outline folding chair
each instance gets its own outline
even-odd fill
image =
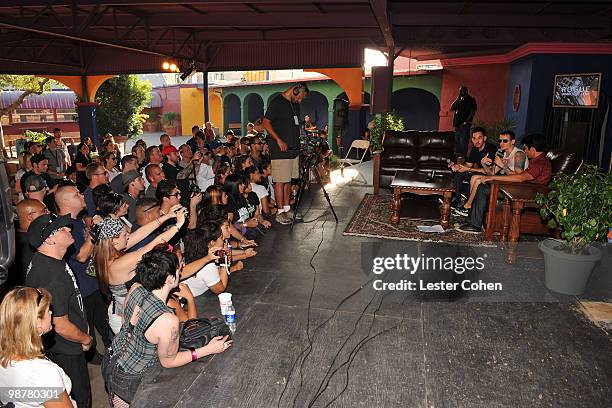
[[[341,171],[342,178],[344,176],[343,171],[345,166],[351,166],[361,164],[370,146],[370,141],[366,140],[357,139],[352,142],[346,155],[344,159],[339,159]],[[353,159],[349,157],[353,148],[357,149],[363,149],[364,151],[360,159]],[[368,183],[364,176],[360,172],[359,174],[366,185]]]

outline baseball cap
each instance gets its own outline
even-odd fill
[[[177,148],[171,145],[169,146],[165,146],[162,152],[163,155],[165,155],[169,154],[173,152],[178,152]]]
[[[25,179],[23,186],[25,192],[37,192],[42,191],[48,188],[48,186],[46,182],[42,176],[36,174],[32,174]]]
[[[132,170],[128,172],[123,174],[122,173],[122,177],[123,187],[126,188],[133,181],[138,178],[142,176],[142,174],[135,170]]]
[[[52,233],[64,227],[74,225],[70,215],[59,216],[59,217],[52,214],[44,214],[35,219],[28,228],[27,234],[30,245],[38,249]]]

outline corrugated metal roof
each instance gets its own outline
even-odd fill
[[[70,109],[74,108],[76,100],[76,95],[71,91],[53,91],[39,95],[33,94],[26,97],[20,105],[15,109]],[[22,91],[0,91],[0,108],[4,109],[16,102],[19,97],[22,93]]]

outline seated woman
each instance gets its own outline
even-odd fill
[[[249,178],[250,184],[252,190],[257,196],[259,202],[261,213],[264,215],[272,215],[269,203],[269,193],[265,186],[262,185],[262,175],[259,168],[254,166],[250,166],[244,172],[245,176]]]
[[[113,341],[109,355],[105,356],[105,364],[111,363],[110,356],[116,357],[116,369],[136,377],[134,382],[127,384],[119,378],[111,377],[105,378],[112,407],[124,407],[129,405],[137,390],[140,379],[147,375],[150,369],[160,365],[165,368],[180,367],[207,355],[221,353],[233,344],[225,337],[218,336],[211,340],[206,346],[185,351],[179,351],[179,319],[166,304],[166,300],[172,290],[178,286],[180,273],[179,262],[175,254],[162,249],[154,249],[143,256],[136,266],[136,272],[141,282],[133,285],[127,295],[125,305],[125,314],[128,318],[124,321],[118,334]]]
[[[242,263],[229,267],[223,258],[217,262],[209,262],[197,273],[184,281],[191,291],[194,296],[200,296],[209,289],[215,294],[223,293],[226,289],[228,284],[230,274],[239,270],[243,267]],[[224,243],[224,239],[221,228],[221,224],[213,221],[209,221],[196,230],[191,231],[190,239],[186,239],[185,257],[188,262],[211,254],[211,252],[218,248],[223,247]]]
[[[261,206],[259,198],[257,194],[253,190],[253,184],[249,182],[248,176],[243,176],[243,180],[244,190],[243,196],[246,201],[248,206],[255,206],[255,212],[254,216],[258,221],[258,226],[262,226],[267,229],[271,227],[271,222],[264,218],[261,212]]]
[[[266,215],[271,215],[276,214],[277,210],[277,205],[275,199],[275,192],[273,186],[273,180],[271,174],[271,163],[268,159],[268,161],[264,161],[260,164],[259,168],[261,175],[261,180],[259,184],[265,187],[268,193],[267,200],[267,211],[265,206],[262,206],[262,212]]]
[[[204,223],[209,219],[216,218],[216,214],[222,212],[227,215],[228,196],[223,189],[223,187],[218,185],[211,185],[203,194],[202,201],[199,205],[198,214],[198,226]],[[238,240],[242,247],[253,246],[258,246],[253,240],[246,239],[242,233],[231,224],[230,227],[232,237]]]
[[[248,238],[252,239],[256,232],[255,230],[259,224],[259,219],[256,215],[256,205],[250,202],[244,197],[245,191],[245,180],[242,175],[232,174],[225,179],[224,190],[227,195],[228,199],[227,209],[228,213],[228,218],[231,224],[244,235]]]
[[[75,408],[76,404],[69,396],[72,389],[72,381],[59,366],[44,356],[42,336],[52,330],[51,295],[47,290],[27,287],[17,287],[6,294],[0,306],[0,382],[4,390],[0,392],[0,400],[8,407],[12,401],[6,393],[10,389],[22,389],[26,388],[42,391],[30,397],[27,403],[14,402],[16,407]]]
[[[485,175],[475,175],[470,178],[470,195],[467,201],[464,205],[464,209],[470,209],[477,192],[478,187],[486,175],[504,174],[509,175],[522,173],[528,166],[528,159],[523,150],[515,146],[516,142],[514,132],[510,130],[500,132],[499,141],[500,150],[497,152],[503,152],[503,156],[496,155],[494,163],[487,155],[482,159],[481,163],[487,174]]]

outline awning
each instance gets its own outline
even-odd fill
[[[20,105],[15,108],[17,109],[75,109],[76,95],[71,91],[51,91],[39,95],[33,94],[26,97]],[[0,91],[0,108],[4,109],[14,103],[22,93],[21,91]]]
[[[149,108],[159,108],[163,107],[163,101],[160,94],[159,93],[155,91],[151,91],[151,99],[148,105],[146,106]]]

